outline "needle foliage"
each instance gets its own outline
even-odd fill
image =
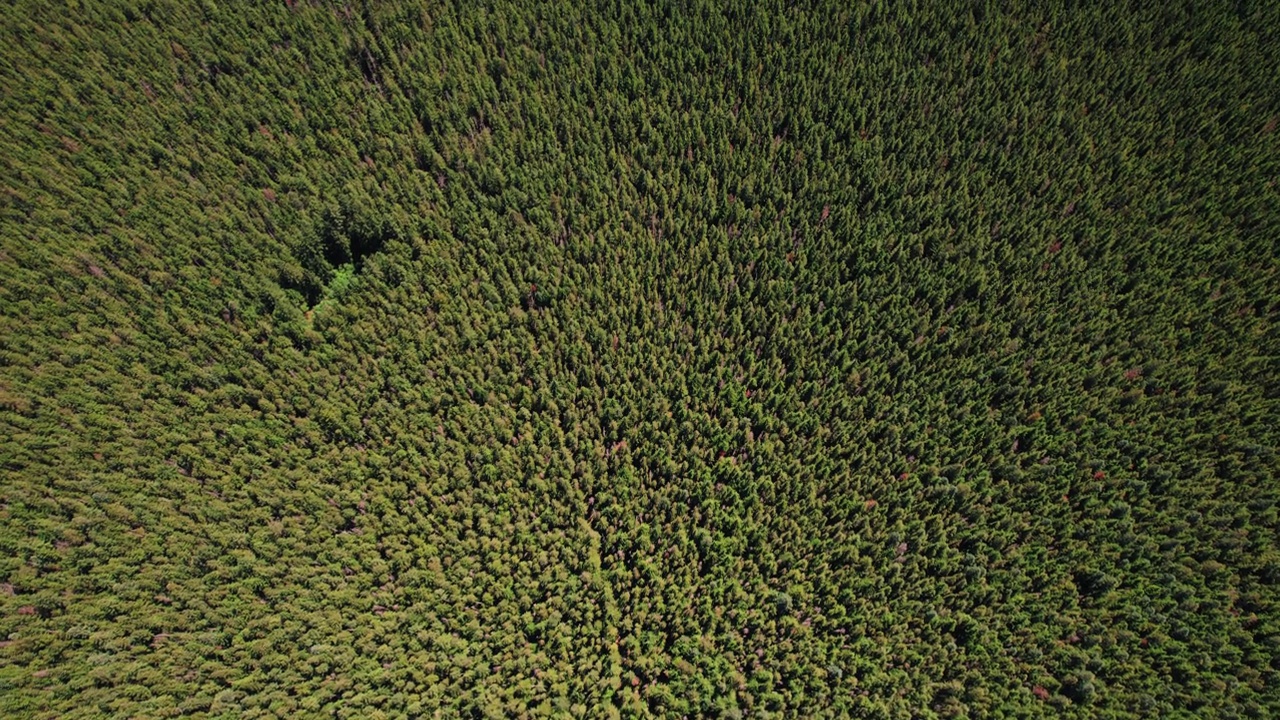
[[[17,2],[0,13],[0,715],[17,718],[808,717],[1276,717],[1280,712],[1280,12],[1275,2],[943,3],[183,1]]]

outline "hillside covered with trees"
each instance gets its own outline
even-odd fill
[[[57,3],[17,0],[0,12],[0,716],[16,718],[813,717],[1277,717],[1280,702],[1280,3],[1254,1],[1181,3],[609,3],[154,0]]]

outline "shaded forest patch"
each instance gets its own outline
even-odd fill
[[[281,273],[280,283],[283,287],[301,292],[309,307],[314,307],[325,298],[346,287],[362,270],[367,259],[383,250],[386,244],[398,236],[392,225],[376,213],[344,203],[338,207],[326,210],[320,220],[294,252],[297,263],[287,266]]]

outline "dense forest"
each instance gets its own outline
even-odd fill
[[[1259,0],[1151,3],[685,2],[634,3],[15,0],[0,13],[0,716],[16,718],[813,717],[1277,717],[1280,703],[1280,4]]]

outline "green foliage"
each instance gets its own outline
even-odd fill
[[[0,120],[0,713],[8,717],[1192,717],[1280,715],[1279,483],[1280,157],[1280,5],[1269,3],[994,7],[856,3],[608,4],[590,7],[520,3],[182,3],[163,0],[138,5],[18,3],[1,14]]]

